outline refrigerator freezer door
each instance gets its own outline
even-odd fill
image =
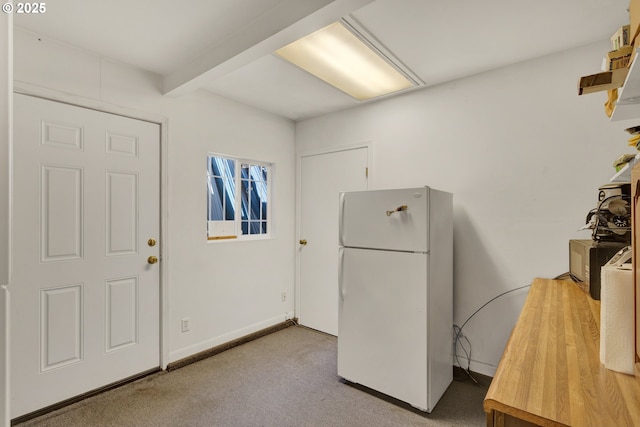
[[[338,375],[352,382],[360,384],[408,403],[424,411],[432,411],[428,404],[427,349],[427,271],[428,255],[424,254],[359,249],[341,248],[340,255],[341,261],[339,290]]]
[[[416,252],[428,252],[428,237],[429,187],[422,187],[413,189],[381,190],[340,193],[340,246]]]

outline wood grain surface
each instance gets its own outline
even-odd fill
[[[486,420],[490,426],[494,415],[505,414],[543,426],[640,426],[640,373],[636,364],[636,376],[622,374],[604,368],[599,359],[600,301],[594,300],[571,281],[543,279],[535,279],[532,285],[519,318],[506,345],[502,358],[484,401],[484,408],[488,415]]]

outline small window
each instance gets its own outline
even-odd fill
[[[270,228],[270,187],[271,165],[258,162],[231,158],[210,154],[207,161],[208,191],[207,235],[209,240],[232,239],[240,236],[253,237],[264,237],[269,235]]]

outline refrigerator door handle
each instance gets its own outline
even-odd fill
[[[338,280],[339,296],[341,300],[344,300],[343,276],[344,251],[344,247],[339,247],[339,252],[338,273]]]
[[[386,215],[389,216],[396,212],[403,212],[408,210],[408,206],[406,205],[402,205],[392,210],[390,210],[386,211]]]
[[[345,193],[341,191],[339,198],[339,205],[340,209],[339,218],[339,246],[344,246],[343,231],[344,213],[345,197]]]

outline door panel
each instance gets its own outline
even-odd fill
[[[308,243],[299,247],[300,275],[300,301],[299,318],[302,325],[334,335],[338,334],[338,293],[337,280],[338,222],[339,192],[344,191],[366,190],[367,186],[368,149],[364,147],[355,149],[301,157],[301,187],[300,239]]]
[[[139,216],[138,208],[137,204],[138,200],[138,192],[137,174],[107,171],[106,176],[106,181],[107,185],[106,192],[106,239],[107,243],[106,252],[107,256],[133,254],[137,253],[137,238],[138,234],[137,225],[137,220]]]
[[[128,346],[137,344],[138,340],[138,326],[139,322],[138,307],[138,277],[130,277],[126,278],[106,281],[106,327],[107,327],[105,351],[108,352],[114,351]]]
[[[159,367],[159,266],[146,263],[149,256],[159,257],[159,246],[149,247],[146,242],[150,238],[159,239],[159,125],[22,95],[16,95],[14,102],[14,229],[11,329],[11,418],[17,417],[142,372]]]
[[[40,240],[42,244],[41,261],[45,262],[81,259],[83,255],[82,247],[84,226],[83,221],[83,194],[82,190],[83,178],[83,172],[82,168],[42,165],[41,174],[42,178],[41,189],[41,233]]]
[[[83,338],[82,329],[82,317],[83,285],[73,285],[67,287],[52,289],[42,289],[41,294],[41,310],[40,314],[41,324],[41,368],[42,372],[82,361]]]

